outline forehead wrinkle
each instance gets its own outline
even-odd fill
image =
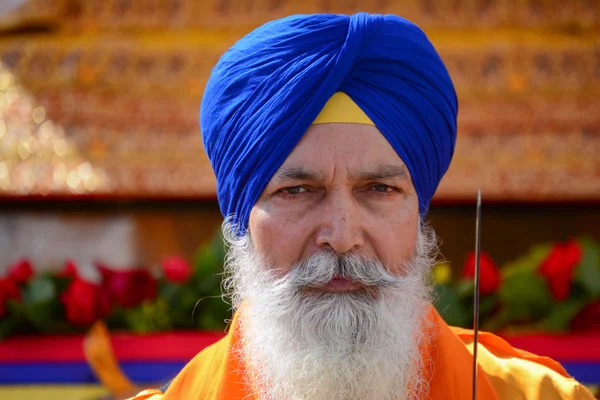
[[[369,170],[352,173],[348,167],[345,168],[345,179],[358,181],[377,180],[393,180],[410,181],[410,174],[405,165],[397,165],[385,164],[383,165],[377,165],[373,168]],[[312,171],[307,167],[303,165],[299,166],[294,166],[282,167],[273,175],[272,182],[280,182],[298,180],[323,181],[325,178],[323,171]],[[333,165],[333,170],[332,177],[335,178],[337,167]]]

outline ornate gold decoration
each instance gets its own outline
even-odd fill
[[[465,28],[534,28],[557,27],[569,31],[598,28],[600,19],[600,4],[593,0],[573,0],[562,2],[547,0],[449,0],[443,1],[423,0],[258,0],[34,0],[21,0],[20,5],[11,8],[0,21],[0,27],[11,28],[30,25],[39,21],[58,24],[63,28],[75,30],[168,29],[176,30],[237,28],[253,27],[269,20],[297,13],[329,12],[334,13],[354,13],[358,11],[399,14],[425,28],[446,28],[450,29]]]
[[[587,133],[572,133],[567,135],[559,133],[548,133],[544,131],[519,135],[497,134],[492,133],[469,135],[463,135],[459,137],[454,158],[449,171],[442,181],[436,195],[436,199],[451,200],[460,200],[473,197],[479,187],[485,188],[486,200],[576,201],[597,199],[600,192],[600,164],[597,156],[600,152],[600,135]]]
[[[0,35],[0,61],[34,97],[35,105],[30,111],[31,119],[50,118],[64,128],[65,137],[93,167],[105,172],[112,184],[95,189],[100,194],[131,197],[202,197],[215,195],[215,180],[203,150],[198,122],[198,113],[204,85],[220,54],[251,28],[270,19],[298,12],[355,12],[359,10],[400,14],[423,26],[448,66],[460,99],[459,138],[452,167],[439,188],[438,199],[472,198],[478,185],[497,199],[599,199],[600,161],[589,149],[599,150],[600,138],[600,2],[579,0],[562,3],[543,0],[477,0],[455,1],[408,0],[308,0],[301,2],[289,0],[23,0],[21,6],[11,8],[0,21],[0,29],[24,29],[41,24],[55,32]],[[24,185],[19,193],[38,194],[38,188]],[[27,154],[30,145],[22,144],[20,155]],[[0,190],[0,194],[16,194],[14,190]]]
[[[109,180],[103,170],[93,166],[81,155],[71,139],[66,136],[63,127],[46,118],[46,109],[42,106],[37,105],[33,97],[19,85],[11,71],[0,63],[0,194],[18,195],[81,194],[109,190]]]

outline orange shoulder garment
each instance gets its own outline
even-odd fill
[[[478,351],[478,373],[477,398],[481,400],[512,399],[545,400],[563,399],[574,400],[594,400],[587,389],[569,376],[560,364],[548,358],[515,349],[502,339],[489,333],[480,332]],[[233,320],[229,334],[221,340],[199,353],[177,376],[164,394],[157,390],[145,390],[131,400],[224,400],[251,399],[243,382],[244,365],[233,349],[241,338],[237,314]],[[431,377],[429,399],[463,400],[472,398],[472,367],[473,331],[448,326],[432,306],[429,316],[437,332],[430,346],[433,368],[428,372]]]

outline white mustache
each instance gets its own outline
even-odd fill
[[[378,259],[370,258],[357,254],[344,254],[340,255],[332,252],[322,252],[312,255],[307,259],[297,263],[293,266],[288,274],[283,278],[281,283],[298,289],[323,287],[336,277],[359,283],[365,286],[374,286],[383,287],[396,285],[404,281],[405,278],[392,276],[385,266]]]

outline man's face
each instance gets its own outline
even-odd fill
[[[230,254],[226,268],[231,277],[226,285],[231,291],[234,308],[247,301],[243,315],[243,352],[250,380],[258,388],[259,398],[328,400],[339,398],[386,400],[400,398],[423,398],[427,384],[421,373],[422,357],[419,350],[427,338],[422,327],[430,292],[425,279],[430,269],[434,237],[425,226],[419,227],[418,198],[406,166],[378,130],[372,126],[352,124],[324,124],[311,127],[272,179],[252,210],[250,216],[248,234],[230,241]]]
[[[299,143],[273,177],[252,210],[249,219],[249,229],[256,254],[268,261],[270,268],[278,268],[278,275],[285,275],[293,264],[325,250],[332,250],[340,255],[349,252],[378,258],[394,275],[402,275],[402,265],[414,256],[419,219],[418,197],[406,166],[378,129],[367,125],[336,123],[311,126]],[[328,284],[327,290],[342,291],[355,289],[348,281]]]

